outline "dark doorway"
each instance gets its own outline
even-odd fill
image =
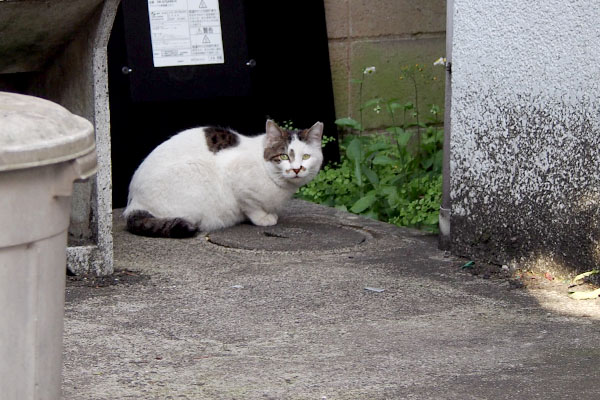
[[[325,135],[336,137],[335,118],[323,0],[314,0],[298,2],[235,0],[219,0],[224,63],[218,64],[154,67],[147,0],[122,0],[109,43],[109,89],[110,95],[113,181],[113,207],[118,208],[126,205],[128,184],[134,171],[146,155],[156,146],[181,130],[195,126],[216,125],[229,127],[248,135],[263,133],[266,118],[272,118],[279,122],[292,121],[297,128],[308,127],[318,120],[325,122]],[[338,156],[337,141],[328,144],[324,151],[326,160],[335,161]]]

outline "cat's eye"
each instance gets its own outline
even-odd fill
[[[311,156],[308,154],[304,154],[302,158],[304,160],[306,160],[310,158]]]
[[[289,156],[286,154],[281,154],[280,156],[279,154],[279,158],[282,160],[289,160]]]

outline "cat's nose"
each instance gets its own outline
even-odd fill
[[[299,173],[301,170],[301,168],[297,168],[299,169],[292,169],[296,174],[300,174]]]

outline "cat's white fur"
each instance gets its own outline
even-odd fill
[[[179,133],[155,148],[134,173],[129,189],[128,204],[124,212],[125,217],[137,210],[144,210],[159,218],[183,218],[197,225],[200,231],[209,231],[234,225],[248,218],[253,224],[263,226],[276,225],[278,218],[278,213],[299,187],[307,183],[316,176],[323,160],[321,141],[323,124],[318,122],[310,129],[313,140],[306,142],[294,139],[288,147],[294,151],[294,160],[281,160],[279,164],[265,160],[263,156],[268,134],[276,135],[275,129],[280,129],[271,121],[267,121],[266,133],[252,138],[238,134],[239,144],[213,153],[208,148],[203,128],[194,128]],[[307,160],[302,160],[305,154],[310,156]],[[300,169],[299,174],[293,171]]]

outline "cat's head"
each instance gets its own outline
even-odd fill
[[[271,120],[266,122],[266,135],[264,153],[264,158],[267,168],[277,181],[283,181],[299,187],[307,183],[317,175],[323,160],[321,141],[323,132],[323,124],[319,122],[315,123],[311,128],[303,130],[287,130],[281,128]]]

